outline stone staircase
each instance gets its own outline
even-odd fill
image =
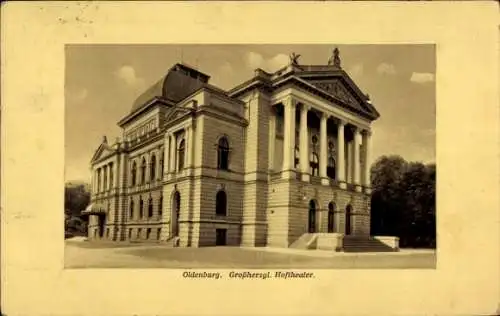
[[[354,236],[348,235],[343,237],[343,251],[346,252],[395,252],[399,250],[394,248],[393,248],[385,244],[379,240],[371,236]]]
[[[316,247],[317,238],[316,234],[310,233],[305,233],[290,245],[289,248],[300,249],[315,249]]]

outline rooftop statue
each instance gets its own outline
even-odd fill
[[[339,54],[339,50],[337,47],[333,50],[333,54],[328,61],[328,65],[332,65],[336,67],[341,68],[341,62]]]
[[[290,64],[294,65],[298,65],[298,59],[299,59],[301,55],[299,54],[293,53],[289,55],[290,59]]]

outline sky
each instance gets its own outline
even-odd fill
[[[293,52],[300,54],[299,64],[326,64],[335,47],[339,47],[342,66],[364,93],[369,94],[373,104],[381,115],[372,125],[372,161],[383,155],[400,155],[408,161],[435,162],[435,128],[436,124],[435,87],[435,47],[430,45],[209,45],[66,45],[65,93],[65,181],[90,181],[90,160],[105,134],[111,143],[122,134],[117,122],[129,113],[134,101],[142,92],[161,78],[174,63],[184,62],[211,76],[210,83],[227,90],[252,77],[256,68],[273,71],[289,63],[289,55]]]

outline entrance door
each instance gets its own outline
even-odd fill
[[[104,215],[100,215],[98,216],[99,238],[103,238],[104,234],[105,221],[105,217]]]
[[[179,236],[179,223],[180,205],[181,201],[180,197],[180,193],[178,192],[179,191],[175,192],[174,197],[172,203],[172,220],[173,224],[172,229],[172,234],[175,238]]]
[[[334,211],[335,207],[333,203],[331,201],[328,206],[328,223],[327,227],[328,233],[333,233],[335,229],[334,228]]]
[[[309,204],[309,208],[308,225],[308,232],[311,233],[315,233],[316,231],[316,206],[314,201],[312,199]]]
[[[345,222],[345,233],[346,235],[350,235],[351,233],[351,218],[352,208],[349,204],[346,208],[346,212],[345,217],[346,215]]]
[[[227,244],[227,238],[226,240],[227,234],[227,229],[216,229],[216,246],[223,246]]]

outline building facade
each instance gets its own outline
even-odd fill
[[[295,54],[290,57],[290,64],[274,73],[257,69],[253,78],[227,91],[209,84],[209,76],[184,64],[175,64],[161,80],[138,97],[129,113],[118,123],[123,131],[122,139],[110,144],[105,137],[91,160],[92,182],[91,203],[85,212],[89,217],[89,238],[173,242],[182,247],[227,245],[288,247],[307,235],[318,234],[369,236],[370,232],[370,177],[369,172],[371,123],[380,116],[367,97],[341,67],[339,54],[336,48],[331,58],[323,65],[300,65]]]

